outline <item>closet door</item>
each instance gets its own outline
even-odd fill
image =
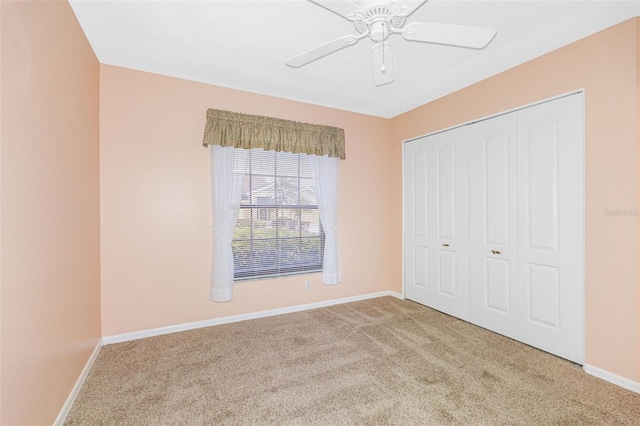
[[[577,94],[518,111],[518,225],[520,302],[519,307],[519,339],[526,343],[581,364],[584,358],[583,267],[584,225],[584,142],[583,95]]]
[[[470,165],[470,321],[476,324],[512,338],[518,338],[518,285],[517,260],[517,175],[516,113],[511,113],[477,123],[469,127]]]
[[[432,226],[430,224],[430,216],[432,208],[433,198],[431,181],[434,177],[429,174],[433,169],[433,149],[429,147],[427,137],[404,143],[403,209],[404,243],[404,271],[405,297],[423,304],[427,304],[427,291],[430,285],[429,274],[429,268],[430,254],[433,250]]]
[[[405,207],[405,291],[408,298],[459,318],[469,320],[469,301],[468,228],[469,224],[468,171],[468,154],[464,136],[464,129],[460,128],[405,143]]]

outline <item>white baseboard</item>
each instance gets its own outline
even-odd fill
[[[597,367],[585,364],[584,363],[583,368],[586,373],[602,379],[616,385],[632,391],[640,394],[640,383],[634,381],[599,368]]]
[[[103,345],[103,340],[100,339],[82,371],[73,388],[54,423],[54,426],[62,426],[77,396],[101,349]]]
[[[105,345],[130,341],[150,337],[184,331],[206,327],[272,316],[302,311],[340,304],[364,300],[386,296],[392,296],[400,299],[404,299],[403,295],[397,292],[391,291],[378,292],[355,296],[318,302],[288,307],[231,316],[175,325],[110,336],[103,337],[102,342]]]

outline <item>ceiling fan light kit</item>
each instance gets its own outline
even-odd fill
[[[349,0],[309,0],[353,22],[357,35],[344,36],[303,53],[287,61],[287,65],[296,68],[300,67],[344,48],[355,44],[362,38],[369,37],[375,44],[372,50],[372,62],[375,86],[380,86],[393,82],[393,64],[391,44],[386,41],[391,34],[400,34],[404,40],[439,44],[480,49],[484,48],[494,37],[496,33],[495,29],[441,23],[411,22],[404,27],[407,17],[427,1],[414,1],[390,0],[385,1]]]

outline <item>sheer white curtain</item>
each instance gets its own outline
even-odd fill
[[[318,207],[321,221],[325,234],[325,244],[323,264],[323,284],[335,285],[341,282],[341,275],[339,266],[338,237],[337,228],[338,224],[337,211],[338,191],[338,171],[340,158],[336,157],[310,155],[308,157],[313,163],[312,170],[315,169],[315,174],[317,185],[317,195]]]
[[[209,145],[211,164],[212,214],[212,254],[210,288],[210,300],[217,302],[227,302],[232,300],[234,276],[234,265],[233,254],[231,245],[239,212],[242,195],[244,177],[246,172],[248,161],[248,151],[231,147],[222,147],[218,145]]]

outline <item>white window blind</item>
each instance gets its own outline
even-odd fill
[[[307,155],[254,149],[249,150],[248,165],[241,156],[247,154],[238,148],[234,158],[234,167],[246,167],[240,210],[232,244],[234,263],[234,277],[235,281],[263,277],[270,277],[298,273],[322,271],[325,237],[320,220],[317,203],[317,193],[314,162],[308,160]]]

